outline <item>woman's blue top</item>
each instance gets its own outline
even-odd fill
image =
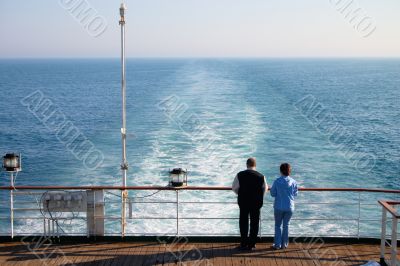
[[[298,192],[297,182],[289,176],[281,176],[275,180],[270,190],[271,196],[275,198],[274,203],[274,209],[281,210],[285,211],[294,210],[294,197],[297,196]]]

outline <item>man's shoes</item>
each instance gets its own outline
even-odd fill
[[[278,250],[282,248],[274,245],[272,245],[271,248],[275,250]]]
[[[248,251],[255,251],[256,249],[256,245],[255,244],[253,245],[249,245],[247,248]]]
[[[248,250],[248,246],[247,245],[243,245],[241,244],[237,247],[235,248],[240,251],[244,251]]]
[[[242,244],[236,247],[236,249],[240,251],[252,251],[256,250],[256,245],[242,245]]]

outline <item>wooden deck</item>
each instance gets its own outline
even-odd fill
[[[105,242],[61,244],[45,244],[40,241],[30,242],[21,241],[0,243],[0,265],[134,265],[266,265],[285,265],[289,266],[296,265],[362,265],[370,260],[379,261],[379,244],[365,244],[327,243],[317,239],[312,239],[299,243],[291,243],[288,249],[275,251],[270,248],[271,243],[259,243],[255,252],[240,252],[235,249],[237,243],[171,243],[167,244],[156,242],[119,242],[115,241]]]

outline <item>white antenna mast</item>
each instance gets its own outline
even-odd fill
[[[121,81],[122,101],[122,126],[121,130],[122,148],[122,160],[121,164],[122,176],[122,186],[125,187],[127,186],[127,177],[128,163],[126,157],[126,71],[125,66],[126,68],[125,51],[125,16],[126,6],[123,0],[120,7],[120,19],[119,24],[121,27],[121,75],[122,83]],[[126,220],[126,201],[128,194],[127,190],[125,188],[122,192],[122,203],[121,222],[121,226],[122,238],[125,234]]]

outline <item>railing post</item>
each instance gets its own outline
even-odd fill
[[[11,238],[15,237],[14,236],[14,215],[13,198],[14,180],[13,172],[12,171],[10,175],[11,177],[11,185],[12,189],[10,191],[10,222]]]
[[[126,201],[128,197],[128,192],[127,190],[123,190],[121,193],[122,204],[121,213],[121,237],[125,237],[126,231]]]
[[[361,211],[361,192],[358,192],[358,219],[357,234],[359,240],[360,237],[360,227]]]
[[[55,221],[53,218],[51,226],[52,228],[51,227],[52,232],[51,233],[51,237],[54,238],[55,236]],[[57,219],[56,217],[55,219]]]
[[[386,209],[383,205],[382,207],[382,211],[381,232],[381,240],[380,257],[380,261],[382,265],[385,263],[385,255],[386,237],[386,229],[387,213]]]
[[[178,239],[180,235],[179,232],[179,193],[177,189],[176,191],[176,232]]]
[[[132,202],[130,198],[128,201],[128,208],[129,214],[128,215],[129,219],[132,219],[133,217],[132,211],[133,213],[132,206]]]
[[[93,224],[94,222],[93,226],[95,229],[96,223],[96,191],[93,191]],[[89,238],[91,234],[89,230]],[[93,231],[93,227],[91,230]]]
[[[57,237],[60,238],[60,235],[58,223],[56,226],[57,232]]]
[[[43,234],[45,238],[47,236],[46,227],[46,218],[44,218],[43,221]]]
[[[50,223],[51,219],[48,219],[47,221],[47,225],[48,237],[51,238],[52,237],[51,226],[51,221]]]
[[[397,256],[397,233],[398,221],[397,217],[393,216],[392,222],[392,226],[391,245],[391,266],[396,266]]]

